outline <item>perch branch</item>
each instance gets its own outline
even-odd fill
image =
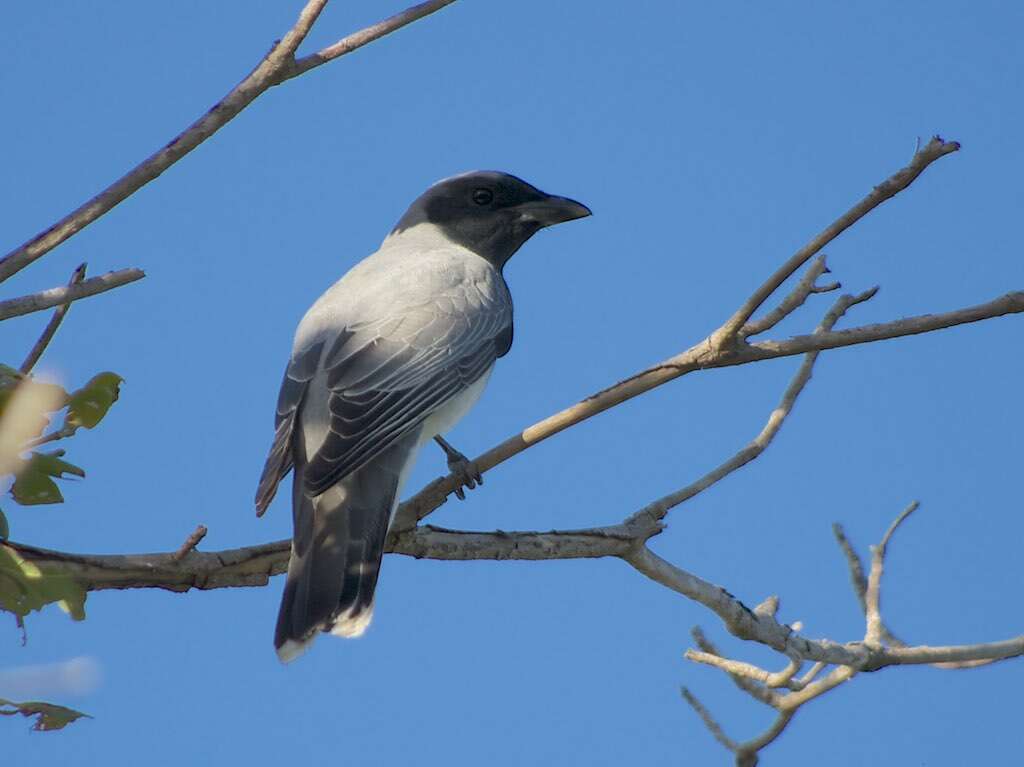
[[[485,472],[553,435],[677,378],[696,371],[731,366],[919,334],[1024,311],[1024,291],[1009,293],[985,303],[944,313],[923,315],[843,330],[797,336],[778,341],[763,341],[730,350],[716,349],[706,340],[681,353],[593,395],[575,405],[538,422],[472,460],[480,472]],[[404,505],[393,522],[397,529],[408,529],[442,505],[458,483],[452,474],[432,481]]]

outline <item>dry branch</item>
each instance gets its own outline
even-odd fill
[[[58,306],[40,336],[19,368],[21,374],[26,375],[30,373],[54,337],[70,307],[72,303],[65,303]],[[69,287],[81,283],[85,277],[87,264],[82,263],[74,271],[68,283]]]
[[[181,546],[175,553],[171,555],[172,562],[179,562],[196,549],[197,546],[207,534],[208,530],[205,525],[200,524],[196,528],[186,539]]]
[[[820,352],[813,351],[806,354],[803,362],[761,431],[748,446],[726,461],[694,482],[649,504],[634,514],[631,520],[644,516],[661,521],[671,509],[701,493],[762,454],[776,436],[795,404],[797,398],[811,378],[814,365]],[[826,315],[815,331],[817,335],[828,333],[849,308],[872,298],[878,289],[872,289],[856,296],[846,295],[840,297]],[[815,274],[816,269],[812,269],[809,274]]]
[[[790,294],[785,297],[777,307],[758,320],[749,322],[743,326],[740,332],[740,336],[745,339],[751,336],[760,334],[772,328],[803,305],[809,296],[815,293],[821,293],[836,290],[842,286],[839,282],[834,282],[820,286],[816,284],[818,278],[823,274],[828,272],[825,256],[821,255],[813,261],[811,266]]]
[[[715,347],[708,338],[685,351],[593,395],[572,406],[534,424],[475,458],[473,462],[480,472],[485,472],[553,435],[677,378],[698,371],[731,366],[919,334],[1024,311],[1024,290],[1007,294],[990,302],[939,314],[929,314],[844,330],[801,335],[778,341],[763,341],[724,349]],[[458,482],[452,474],[432,482],[404,504],[394,522],[397,530],[409,529],[443,504]]]
[[[48,309],[57,306],[70,304],[72,302],[108,291],[143,278],[146,274],[140,269],[131,268],[108,273],[66,286],[49,289],[37,293],[0,302],[0,320],[5,320],[10,318]]]
[[[690,694],[686,699],[694,706],[712,735],[728,750],[736,755],[737,763],[756,764],[760,750],[780,735],[800,707],[852,679],[861,671],[875,671],[889,666],[926,664],[963,668],[1024,655],[1024,636],[989,643],[942,647],[928,646],[908,647],[902,644],[894,648],[883,643],[889,635],[881,618],[880,603],[881,580],[888,543],[898,528],[919,506],[915,501],[898,516],[872,551],[872,566],[866,579],[858,556],[838,525],[833,528],[848,563],[855,591],[861,601],[865,615],[865,632],[863,641],[844,644],[843,649],[861,654],[861,661],[849,663],[821,657],[804,677],[794,678],[799,669],[799,661],[809,656],[803,654],[793,655],[794,644],[775,648],[789,656],[789,665],[781,672],[773,673],[749,663],[725,657],[696,629],[693,635],[700,650],[687,650],[685,657],[692,661],[717,668],[727,674],[742,689],[779,712],[779,716],[762,735],[741,744],[723,737],[721,727]],[[674,588],[684,594],[691,586],[692,576],[673,574],[669,565],[661,560],[648,569],[676,582]],[[786,687],[791,691],[781,696],[771,688]],[[817,678],[827,665],[835,666],[825,677]],[[733,625],[723,616],[730,631],[742,637]],[[743,636],[765,643],[763,633],[755,636]]]
[[[125,199],[156,178],[219,130],[268,89],[329,61],[338,58],[399,29],[450,4],[453,0],[434,0],[422,3],[345,38],[315,54],[296,60],[295,54],[328,0],[310,0],[303,8],[296,23],[247,76],[222,99],[181,133],[111,185],[45,230],[0,259],[0,283],[15,274],[108,212]]]
[[[833,240],[879,205],[905,189],[933,162],[960,149],[959,142],[947,142],[935,135],[927,144],[916,151],[910,163],[877,186],[857,204],[837,219],[787,261],[756,290],[716,333],[720,342],[726,343],[735,338],[757,310],[785,281]]]

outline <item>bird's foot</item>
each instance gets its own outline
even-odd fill
[[[438,435],[433,438],[445,453],[449,470],[458,481],[454,491],[455,495],[461,500],[465,500],[465,489],[473,489],[478,485],[483,485],[483,479],[481,474],[474,463],[440,436]]]

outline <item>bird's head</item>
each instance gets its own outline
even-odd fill
[[[422,225],[432,226],[445,238],[474,252],[501,269],[510,257],[534,234],[542,228],[591,215],[591,211],[581,203],[565,197],[547,194],[515,176],[498,171],[473,171],[438,181],[415,200],[391,233],[397,235]]]

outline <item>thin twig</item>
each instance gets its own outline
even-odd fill
[[[859,202],[837,219],[796,253],[768,278],[714,335],[719,345],[727,345],[735,338],[757,310],[789,277],[839,235],[881,204],[905,189],[933,162],[960,149],[959,142],[948,142],[935,135],[924,147],[916,151],[910,163],[877,186]]]
[[[861,560],[848,539],[841,524],[835,522],[832,527],[834,536],[847,562],[852,587],[862,611],[866,614],[867,609],[865,599],[867,587],[867,581]]]
[[[738,747],[736,743],[727,736],[722,728],[710,713],[699,700],[692,694],[688,688],[682,686],[681,693],[684,698],[700,717],[707,728],[719,743],[731,752],[735,753]]]
[[[801,666],[799,661],[791,659],[784,670],[779,672],[770,672],[755,665],[745,662],[722,657],[716,654],[688,649],[683,656],[688,660],[717,668],[734,677],[743,677],[762,684],[769,689],[785,688],[795,691],[803,689],[805,685],[793,678]]]
[[[772,328],[804,304],[808,297],[813,294],[832,291],[841,288],[840,282],[834,282],[821,286],[816,285],[817,279],[823,274],[829,272],[824,255],[820,255],[813,262],[791,293],[787,295],[777,307],[758,320],[753,320],[744,325],[740,332],[740,337],[745,338],[762,333]]]
[[[456,0],[431,0],[411,7],[380,22],[348,36],[331,45],[326,47],[315,53],[298,59],[289,70],[287,79],[295,77],[323,64],[340,57],[417,20],[433,13],[454,2]]]
[[[65,304],[105,292],[141,279],[146,275],[141,269],[129,268],[90,278],[76,284],[44,290],[37,293],[0,302],[0,321]]]
[[[296,23],[245,78],[209,110],[174,138],[108,187],[51,226],[0,259],[0,282],[4,281],[83,229],[157,177],[213,135],[268,89],[324,63],[342,56],[403,27],[450,4],[454,0],[439,0],[423,3],[349,36],[320,52],[296,61],[294,54],[316,21],[327,0],[310,0],[302,10]]]
[[[877,646],[881,643],[883,632],[883,627],[880,609],[880,592],[881,580],[884,569],[884,562],[887,545],[895,531],[919,506],[918,502],[914,501],[895,519],[886,532],[881,541],[872,551],[872,564],[868,577],[864,600],[867,627],[864,642],[870,646]]]
[[[804,359],[776,407],[771,413],[767,422],[758,435],[744,448],[729,459],[690,484],[658,499],[636,512],[630,520],[643,516],[658,520],[663,519],[671,509],[694,497],[760,456],[767,448],[778,433],[787,417],[792,411],[798,397],[811,378],[814,365],[820,352],[813,351],[806,354]],[[816,335],[827,334],[848,309],[873,297],[877,289],[872,289],[855,296],[846,294],[837,299],[815,331]]]
[[[859,671],[853,666],[838,666],[822,679],[810,683],[802,690],[788,693],[781,698],[780,708],[785,711],[794,711],[812,699],[824,694],[854,677]]]
[[[779,694],[773,690],[768,688],[763,684],[744,675],[729,673],[730,678],[737,687],[758,701],[773,708],[777,706]],[[691,631],[691,635],[697,645],[703,652],[719,657],[723,657],[715,645],[708,639],[699,626],[695,626]]]
[[[758,752],[779,737],[794,716],[795,711],[782,711],[766,731],[757,737],[740,744],[736,752],[736,767],[753,767],[758,764]]]
[[[180,562],[187,555],[195,549],[198,544],[206,535],[208,531],[206,526],[199,524],[196,528],[183,543],[179,549],[175,553],[171,555],[171,562]]]
[[[65,423],[60,429],[38,437],[29,441],[24,446],[25,450],[38,447],[45,444],[74,436],[80,426],[74,423]]]
[[[806,673],[799,678],[800,683],[805,687],[813,681],[827,666],[827,664],[820,662],[816,662]]]
[[[863,614],[867,617],[867,605],[865,599],[868,583],[860,558],[841,526],[836,522],[833,526],[834,534],[847,561],[852,586]],[[980,667],[997,662],[1002,659],[994,656],[985,658],[938,662],[931,664],[934,668],[945,670],[960,670]],[[905,648],[911,646],[889,628],[884,619],[879,616],[881,628],[881,640],[890,648]]]
[[[62,322],[70,307],[71,303],[64,303],[57,307],[41,335],[18,370],[24,375],[30,373],[48,346]],[[82,263],[74,270],[68,284],[72,286],[81,283],[84,279],[86,272],[86,264]]]

